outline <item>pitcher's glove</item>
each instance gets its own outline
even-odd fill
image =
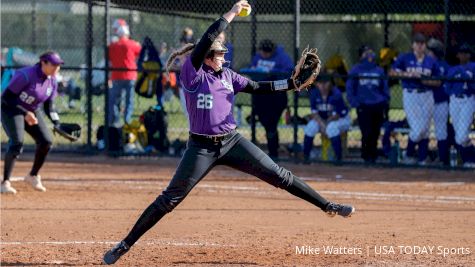
[[[317,48],[310,48],[308,47],[303,50],[302,55],[294,69],[291,78],[294,82],[295,90],[299,91],[303,89],[307,89],[315,80],[320,72],[321,66],[321,62],[317,53]]]
[[[55,125],[53,129],[54,134],[58,134],[63,137],[72,142],[74,142],[78,140],[80,136],[81,132],[81,126],[77,124],[73,123],[60,123],[56,125]]]

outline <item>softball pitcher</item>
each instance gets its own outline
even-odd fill
[[[418,33],[414,35],[412,45],[413,52],[403,54],[398,57],[392,67],[389,75],[403,77],[402,81],[403,93],[403,106],[410,129],[409,138],[406,155],[410,158],[415,157],[415,145],[418,144],[418,156],[417,160],[420,165],[424,165],[428,154],[429,133],[434,106],[434,99],[432,91],[433,87],[440,86],[440,81],[419,79],[423,77],[439,76],[439,69],[437,63],[433,57],[426,56],[426,40],[424,35]]]
[[[465,167],[475,167],[475,149],[469,137],[471,126],[474,118],[475,106],[475,83],[473,82],[475,70],[475,63],[470,62],[471,54],[471,48],[467,45],[462,45],[458,50],[457,54],[460,64],[450,69],[447,76],[450,79],[459,79],[463,81],[447,81],[445,84],[445,90],[450,96],[450,104],[449,108],[451,117],[455,132],[455,140],[463,162]]]
[[[346,217],[350,216],[355,210],[352,206],[336,204],[327,200],[316,192],[299,178],[295,176],[289,171],[277,165],[261,150],[236,132],[236,124],[232,113],[236,93],[240,92],[255,93],[271,93],[276,91],[289,90],[300,87],[299,82],[293,79],[269,82],[256,82],[249,80],[222,66],[227,48],[219,42],[215,42],[216,38],[243,8],[251,8],[246,1],[239,1],[225,14],[211,25],[196,45],[191,44],[171,55],[169,62],[172,62],[174,57],[191,51],[191,55],[186,59],[181,72],[181,81],[185,90],[186,103],[189,114],[190,136],[185,153],[169,185],[143,213],[127,236],[113,248],[104,254],[103,262],[107,264],[113,264],[134,245],[136,241],[165,215],[173,210],[187,195],[198,182],[214,167],[218,165],[226,165],[250,174],[254,175],[272,185],[286,190],[290,193],[315,205],[324,211],[333,215],[337,214]]]

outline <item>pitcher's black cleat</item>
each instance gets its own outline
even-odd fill
[[[340,204],[331,202],[329,203],[328,203],[325,209],[325,211],[328,215],[332,217],[336,215],[339,215],[343,217],[349,217],[355,212],[355,208],[353,206],[344,204]]]
[[[107,265],[113,264],[123,255],[127,252],[129,251],[130,247],[123,241],[122,241],[119,243],[110,250],[108,251],[104,254],[103,263]]]

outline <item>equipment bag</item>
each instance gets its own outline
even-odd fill
[[[139,95],[148,98],[152,98],[158,90],[162,88],[161,84],[162,82],[162,76],[161,72],[162,68],[162,64],[159,57],[159,54],[153,43],[149,37],[145,37],[139,57],[138,64],[138,72],[137,81],[135,85],[135,92]]]

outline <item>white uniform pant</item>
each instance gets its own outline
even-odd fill
[[[450,104],[449,108],[450,110],[450,114],[455,133],[455,140],[457,144],[465,147],[470,144],[469,133],[470,135],[470,128],[472,123],[475,110],[475,96],[473,95],[460,98],[450,95]]]
[[[351,118],[349,114],[348,115],[337,120],[329,122],[326,128],[326,135],[330,138],[332,138],[338,136],[343,132],[348,131],[351,125]],[[312,121],[308,122],[304,129],[304,132],[306,136],[313,137],[318,133],[320,132],[320,128],[319,123],[314,120],[310,120]]]
[[[434,106],[434,113],[433,118],[434,122],[434,126],[436,138],[438,141],[445,140],[446,140],[448,136],[447,131],[447,124],[449,112],[449,103],[447,102],[442,102],[440,103],[436,103]]]
[[[414,90],[410,92],[404,88],[403,93],[403,106],[410,129],[409,138],[414,142],[418,142],[423,139],[429,139],[429,133],[434,107],[434,102],[433,93],[429,91],[419,93]]]

